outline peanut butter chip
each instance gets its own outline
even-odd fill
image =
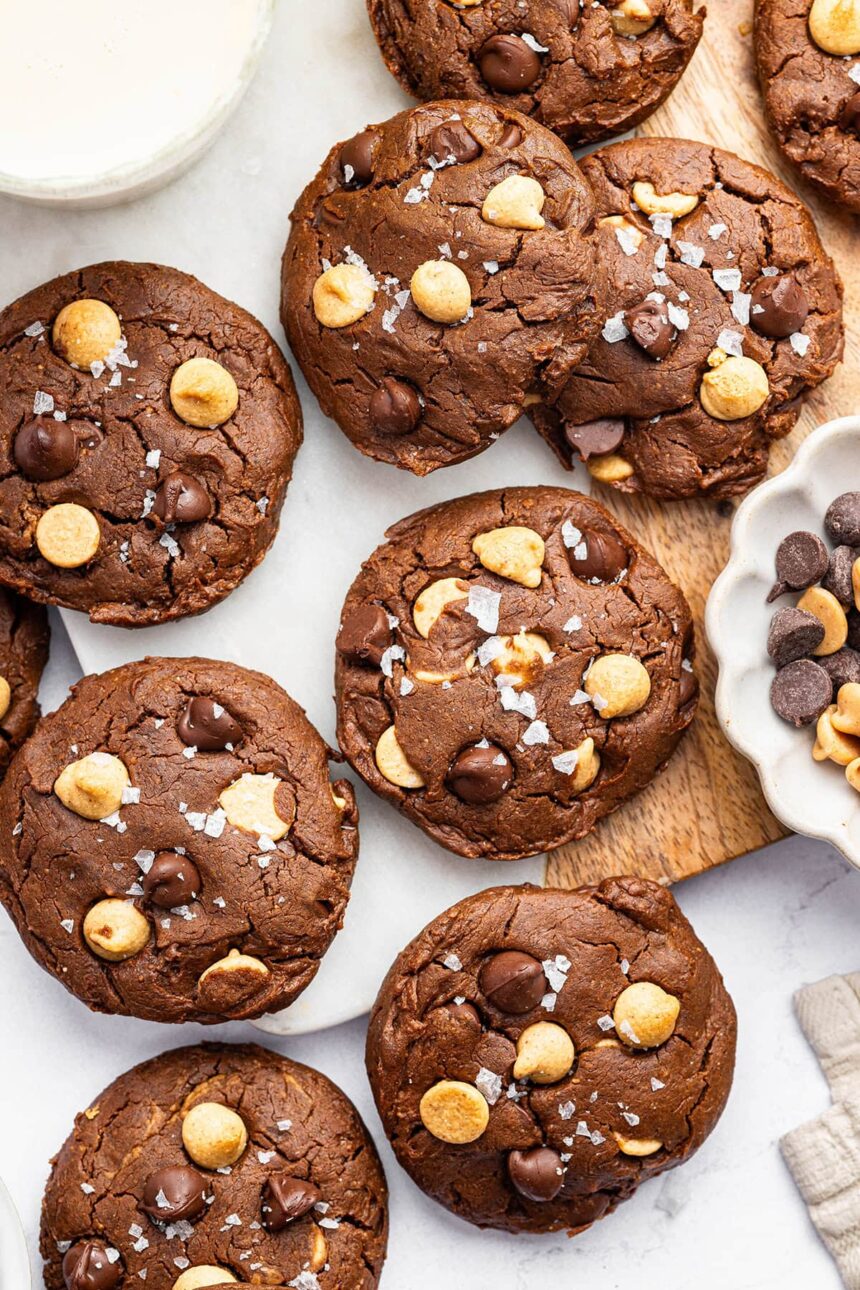
[[[403,788],[416,789],[424,787],[425,782],[420,774],[407,759],[399,743],[393,724],[385,730],[376,745],[375,760],[380,773],[391,783]]]
[[[705,411],[716,420],[731,421],[743,419],[754,414],[764,405],[770,394],[768,378],[764,368],[754,360],[745,356],[730,355],[719,360],[720,351],[714,351],[709,359],[716,357],[719,361],[706,372],[702,379],[699,392],[700,401]]]
[[[846,767],[846,778],[851,787],[860,793],[860,758],[857,758]]]
[[[98,521],[93,513],[82,506],[72,503],[61,503],[46,510],[39,519],[36,529],[36,545],[43,558],[56,567],[70,569],[81,567],[91,561],[98,551],[101,539],[101,533]]]
[[[324,1268],[328,1257],[327,1243],[321,1229],[315,1225],[312,1225],[310,1244],[309,1271],[317,1272]]]
[[[530,588],[537,588],[541,581],[545,547],[542,537],[530,528],[519,526],[507,526],[476,535],[471,547],[484,567],[500,576]]]
[[[655,1139],[633,1139],[617,1133],[613,1135],[622,1153],[632,1157],[645,1157],[653,1154],[662,1149],[663,1143]]]
[[[11,704],[11,689],[9,684],[5,677],[0,676],[0,722],[6,716]]]
[[[547,640],[538,633],[521,631],[517,635],[500,638],[500,649],[491,662],[492,669],[496,674],[505,678],[509,685],[516,689],[522,688],[532,683],[545,665],[553,659],[553,652]]]
[[[201,995],[214,1011],[225,1011],[257,993],[264,987],[270,975],[268,967],[259,959],[232,949],[227,956],[210,965],[200,976],[198,985]]]
[[[312,296],[315,315],[320,325],[334,329],[343,328],[356,322],[373,309],[376,292],[375,282],[365,267],[357,264],[342,263],[331,267],[321,274],[314,286]]]
[[[412,298],[417,309],[432,321],[450,325],[463,321],[471,308],[472,299],[469,281],[461,269],[447,260],[425,262],[417,268],[411,278],[410,287]]]
[[[547,1022],[537,1022],[525,1029],[517,1041],[517,1056],[513,1069],[514,1079],[529,1079],[538,1084],[548,1084],[556,1082],[568,1074],[573,1065],[575,1054],[573,1042],[567,1032],[558,1024]]]
[[[797,604],[797,608],[813,615],[823,624],[825,631],[824,637],[813,652],[817,656],[831,655],[843,647],[847,641],[848,624],[845,612],[838,600],[831,592],[820,586],[812,586],[807,589]]]
[[[532,177],[514,174],[507,177],[491,189],[484,201],[482,209],[482,219],[486,222],[499,227],[523,230],[539,230],[546,226],[541,214],[546,198],[541,184]]]
[[[613,1019],[618,1036],[630,1047],[642,1049],[656,1048],[666,1042],[673,1035],[680,1009],[680,1001],[654,983],[639,982],[630,985],[618,996],[613,1012]]]
[[[95,752],[67,765],[56,779],[53,788],[54,793],[67,808],[86,819],[95,820],[105,819],[120,808],[123,798],[123,791],[131,784],[127,768],[119,758],[104,752]]]
[[[427,1130],[436,1138],[450,1144],[465,1144],[475,1141],[484,1133],[489,1121],[489,1109],[485,1098],[473,1085],[460,1081],[442,1080],[426,1091],[420,1101],[419,1111],[422,1122]]]
[[[589,472],[593,478],[599,482],[609,484],[620,483],[632,476],[634,472],[632,465],[625,459],[618,454],[608,453],[588,458],[586,464]]]
[[[818,719],[816,730],[816,739],[812,752],[813,758],[817,761],[831,760],[838,765],[847,766],[860,757],[860,740],[851,733],[844,733],[834,726],[833,719],[839,711],[836,704],[829,706]],[[857,690],[860,686],[855,686]]]
[[[202,1290],[207,1287],[214,1287],[237,1282],[236,1277],[230,1272],[212,1265],[199,1265],[185,1269],[173,1284],[173,1290]]]
[[[194,1162],[204,1168],[213,1170],[233,1165],[238,1161],[247,1146],[248,1136],[244,1122],[236,1112],[220,1103],[212,1102],[201,1102],[191,1108],[182,1122],[182,1138],[185,1149]]]
[[[225,423],[236,411],[239,401],[239,393],[234,377],[220,363],[205,357],[194,357],[181,364],[174,373],[170,385],[170,401],[176,415],[187,424],[200,428],[211,428]]]
[[[231,825],[245,832],[267,837],[276,842],[287,834],[295,816],[294,809],[290,814],[290,818],[285,820],[277,809],[277,802],[283,802],[283,794],[279,800],[276,792],[283,781],[271,773],[264,775],[245,773],[239,779],[222,791],[219,797],[219,803]]]
[[[433,626],[448,604],[467,598],[469,593],[468,585],[461,579],[451,577],[438,580],[425,587],[416,599],[413,606],[413,620],[420,635],[424,638],[428,638]]]
[[[823,51],[838,56],[848,56],[860,53],[860,0],[814,0],[809,15],[809,27],[813,40]]]
[[[71,365],[80,369],[88,369],[94,363],[103,362],[121,339],[122,335],[120,320],[112,308],[100,300],[90,299],[81,299],[66,305],[57,316],[53,326],[52,339],[55,351]]]
[[[856,738],[860,737],[860,684],[850,682],[842,685],[838,691],[836,709],[832,716],[832,724],[835,730],[842,733]]]
[[[641,710],[649,700],[651,688],[650,676],[642,663],[632,655],[618,654],[605,654],[594,661],[583,683],[583,687],[592,699],[596,712],[605,719],[629,716]]]
[[[84,940],[95,955],[107,961],[119,962],[137,955],[146,947],[150,938],[150,925],[145,916],[129,901],[109,897],[97,903],[86,914],[83,925]]]
[[[610,11],[610,20],[616,34],[633,37],[643,34],[652,28],[656,22],[656,18],[646,0],[621,0],[621,3]]]
[[[672,192],[667,194],[658,194],[653,183],[646,181],[638,181],[633,185],[632,194],[636,205],[647,215],[665,214],[676,220],[692,212],[699,203],[699,195]]]

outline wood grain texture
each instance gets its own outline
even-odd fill
[[[710,586],[726,561],[733,506],[706,502],[662,504],[596,489],[619,518],[641,537],[689,597],[697,627],[697,669],[702,682],[702,700],[696,722],[665,772],[651,787],[601,825],[589,838],[562,848],[548,856],[547,883],[570,887],[614,873],[637,873],[668,883],[690,876],[779,839],[786,833],[764,804],[755,770],[723,739],[714,710],[715,663],[704,636],[703,613]],[[770,474],[785,468],[801,440],[824,421],[860,411],[860,220],[816,198],[781,157],[767,131],[755,70],[752,34],[753,0],[711,0],[704,36],[691,65],[672,97],[639,131],[644,134],[689,138],[718,145],[774,171],[810,205],[824,244],[835,260],[845,285],[846,354],[834,377],[810,394],[794,433],[772,448]]]

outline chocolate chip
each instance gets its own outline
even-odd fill
[[[829,564],[829,554],[823,541],[812,532],[796,531],[784,538],[777,549],[775,564],[777,580],[768,597],[768,603],[774,600],[788,589],[801,590],[818,583],[824,576]]]
[[[349,188],[359,188],[367,185],[374,176],[374,153],[378,139],[375,132],[367,130],[359,133],[342,145],[339,158],[344,185]]]
[[[508,1174],[514,1187],[526,1199],[536,1202],[549,1202],[557,1196],[563,1186],[564,1178],[564,1171],[560,1156],[557,1152],[547,1147],[535,1147],[525,1151],[511,1151],[507,1159]]]
[[[624,437],[626,427],[623,419],[604,418],[577,425],[564,424],[564,435],[570,447],[586,460],[595,455],[602,455],[613,452],[619,447]]]
[[[172,851],[163,851],[156,855],[149,870],[144,876],[142,884],[145,899],[160,908],[173,909],[186,905],[198,897],[201,889],[201,881],[198,869],[188,857]]]
[[[510,786],[513,778],[513,767],[507,754],[497,745],[490,744],[489,746],[473,745],[462,750],[453,761],[446,777],[446,785],[462,801],[471,805],[485,805],[497,801]]]
[[[159,1222],[194,1221],[206,1211],[206,1183],[202,1175],[189,1166],[169,1166],[156,1171],[146,1179],[140,1207],[149,1217]]]
[[[520,145],[523,140],[523,132],[520,126],[515,122],[509,121],[505,123],[498,141],[498,148],[505,150],[512,150]]]
[[[845,647],[831,655],[821,657],[816,660],[819,664],[828,674],[833,682],[834,692],[838,692],[842,685],[849,683],[855,684],[860,683],[860,653],[855,648]]]
[[[777,610],[770,623],[767,640],[767,650],[777,667],[781,668],[793,661],[810,656],[824,638],[825,630],[824,625],[816,616],[798,608],[788,607]]]
[[[190,700],[177,723],[177,731],[181,740],[187,745],[195,747],[200,751],[222,751],[229,744],[234,747],[242,740],[242,730],[239,724],[224,707],[209,698],[195,697]]]
[[[436,126],[429,135],[427,141],[427,153],[440,164],[450,162],[452,157],[457,164],[464,164],[476,160],[482,153],[481,145],[461,121],[446,121]]]
[[[696,699],[699,693],[699,680],[691,667],[682,666],[679,689],[679,707],[683,708]]]
[[[839,496],[832,502],[825,515],[825,528],[832,541],[837,544],[860,548],[860,492],[848,492]]]
[[[784,338],[800,330],[810,311],[806,295],[793,276],[787,274],[759,278],[752,287],[750,321],[753,328],[762,334],[772,338]]]
[[[444,1006],[445,1010],[455,1022],[466,1025],[471,1029],[478,1031],[482,1031],[482,1025],[479,1013],[471,1003],[465,1001],[461,1003],[452,1002]]]
[[[480,50],[478,58],[481,73],[488,86],[499,93],[516,94],[532,85],[540,74],[542,65],[538,54],[519,36],[512,34],[497,34],[488,39]]]
[[[165,477],[158,486],[152,508],[151,514],[164,524],[197,522],[209,517],[212,510],[211,500],[204,486],[193,476],[177,471]]]
[[[270,1176],[262,1187],[261,1202],[262,1223],[266,1230],[273,1233],[280,1232],[291,1222],[307,1214],[322,1197],[320,1190],[311,1182],[283,1173],[278,1173]]]
[[[860,651],[860,614],[855,610],[850,610],[848,614],[848,624],[847,645],[853,649]]]
[[[384,435],[401,436],[413,431],[421,418],[422,408],[418,394],[411,385],[404,381],[390,376],[384,378],[370,399],[370,416],[375,429]]]
[[[833,688],[831,679],[826,670],[815,661],[803,659],[788,664],[775,675],[770,690],[770,698],[773,708],[780,717],[798,727],[808,725],[815,721],[832,701]]]
[[[634,341],[650,357],[656,360],[663,360],[671,349],[674,329],[670,321],[665,304],[647,299],[625,313],[626,324]]]
[[[860,89],[848,99],[842,110],[838,119],[838,123],[841,129],[860,138]]]
[[[629,566],[629,552],[620,540],[609,534],[593,531],[587,531],[582,534],[581,541],[568,550],[568,557],[571,568],[575,575],[587,581],[612,582]]]
[[[79,441],[69,422],[37,417],[24,425],[18,432],[14,440],[13,455],[15,463],[22,475],[30,481],[43,482],[54,480],[64,476],[71,472],[77,464],[79,452]]]
[[[354,663],[378,667],[385,651],[391,645],[392,633],[387,614],[381,606],[374,604],[364,604],[355,609],[343,620],[337,638],[337,649],[340,654]]]
[[[822,586],[831,592],[844,607],[852,606],[854,601],[852,573],[854,565],[860,557],[860,551],[845,545],[838,547],[831,553],[827,572],[822,581]]]
[[[485,962],[479,974],[479,984],[486,998],[499,1010],[514,1015],[523,1015],[536,1007],[547,992],[548,986],[541,963],[533,957],[521,951],[505,950],[494,955]]]
[[[68,1250],[63,1259],[62,1270],[67,1290],[114,1290],[123,1280],[123,1267],[120,1260],[110,1261],[107,1254],[107,1248],[102,1241],[86,1240],[77,1243]]]

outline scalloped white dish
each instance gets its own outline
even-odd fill
[[[771,606],[765,600],[775,580],[774,561],[778,542],[791,531],[805,529],[824,537],[823,518],[831,501],[845,491],[860,488],[860,416],[851,416],[827,423],[807,437],[787,470],[755,489],[738,508],[732,527],[730,559],[711,590],[706,609],[706,631],[720,668],[715,700],[718,718],[729,741],[756,766],[769,807],[793,831],[832,842],[854,866],[860,868],[860,797],[848,784],[840,767],[812,761],[813,726],[798,730],[778,717],[769,704],[769,691],[774,672],[766,647],[768,627],[776,606],[793,602],[788,596]]]
[[[30,1266],[25,1237],[20,1219],[7,1188],[0,1179],[0,1287],[4,1290],[30,1290],[32,1283]]]

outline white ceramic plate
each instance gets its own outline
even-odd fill
[[[777,605],[792,603],[788,597],[770,606],[765,599],[775,580],[774,561],[778,542],[793,530],[806,529],[824,537],[823,518],[830,503],[843,492],[860,488],[860,415],[829,422],[806,438],[788,470],[755,489],[739,507],[732,526],[730,561],[712,588],[706,611],[706,631],[719,664],[716,704],[718,716],[728,740],[756,766],[765,796],[774,814],[793,831],[831,841],[855,867],[860,868],[860,797],[847,783],[840,767],[812,760],[813,728],[797,730],[777,716],[769,703],[769,688],[775,672],[765,647],[769,623]]]
[[[30,1290],[32,1283],[26,1241],[20,1219],[8,1191],[0,1179],[0,1290]]]

